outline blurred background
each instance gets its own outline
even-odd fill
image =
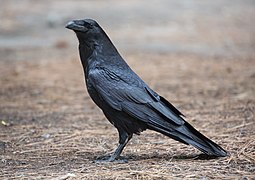
[[[255,13],[255,1],[251,0],[217,0],[213,1],[195,0],[153,0],[149,2],[143,1],[124,1],[110,0],[106,1],[100,0],[91,1],[77,0],[52,0],[1,0],[0,15],[1,22],[0,27],[0,60],[13,60],[46,58],[73,55],[77,41],[72,33],[63,27],[70,20],[74,19],[89,18],[95,19],[105,30],[118,48],[121,53],[189,53],[210,56],[234,56],[232,55],[244,56],[252,54],[255,47],[255,25],[254,21]]]
[[[71,179],[227,179],[254,179],[255,149],[255,21],[255,0],[131,0],[127,1],[121,0],[0,0],[0,179]],[[174,104],[194,127],[231,153],[230,157],[208,160],[196,160],[195,156],[200,152],[189,146],[185,146],[157,133],[146,131],[140,136],[134,136],[125,149],[122,155],[131,160],[126,164],[108,164],[99,165],[91,162],[97,157],[110,152],[117,146],[118,139],[117,132],[91,100],[85,89],[83,72],[78,53],[78,41],[73,32],[64,27],[69,20],[88,18],[94,19],[101,25],[129,65],[154,90]]]

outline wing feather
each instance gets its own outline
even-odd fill
[[[162,102],[160,96],[153,91],[144,83],[134,83],[130,84],[129,82],[139,81],[140,79],[136,77],[135,78],[129,77],[122,76],[113,72],[108,69],[102,68],[97,68],[92,71],[90,71],[89,75],[92,85],[103,99],[106,103],[114,109],[119,111],[123,111],[140,120],[145,122],[152,121],[162,124],[164,119],[168,123],[177,125],[181,125],[185,122],[180,116],[181,113],[175,113],[180,111],[175,109],[171,109]],[[142,86],[137,86],[140,84]]]

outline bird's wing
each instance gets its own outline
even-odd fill
[[[106,68],[96,68],[89,71],[89,76],[90,82],[93,87],[97,92],[102,99],[110,106],[116,110],[120,111],[124,111],[134,117],[143,121],[148,122],[149,120],[154,121],[161,120],[163,119],[169,123],[178,125],[182,125],[185,122],[180,115],[183,115],[167,101],[158,95],[153,91],[142,81],[138,77],[131,73],[125,73],[118,71],[117,73]]]

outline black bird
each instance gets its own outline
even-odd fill
[[[229,155],[226,151],[218,145],[200,133],[182,118],[185,116],[163,97],[154,92],[128,65],[123,59],[107,35],[97,22],[91,19],[86,19],[82,20],[74,20],[69,22],[65,27],[72,30],[77,34],[79,42],[79,50],[81,62],[83,66],[88,93],[97,106],[101,109],[108,120],[117,128],[119,135],[119,145],[115,151],[111,156],[102,158],[100,161],[108,161],[110,162],[118,160],[122,151],[131,138],[133,134],[138,134],[147,129],[153,130],[161,133],[173,139],[188,145],[192,145],[207,155],[217,157],[223,157]]]

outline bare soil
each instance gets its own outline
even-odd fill
[[[192,147],[183,145],[159,134],[149,131],[144,133],[140,136],[135,136],[127,146],[123,154],[130,162],[126,164],[111,163],[107,164],[97,164],[92,161],[98,156],[112,152],[117,145],[118,139],[117,132],[105,118],[99,109],[92,103],[85,90],[81,66],[78,59],[33,62],[31,61],[12,64],[6,63],[1,63],[1,99],[0,111],[2,123],[0,127],[1,147],[1,178],[38,178],[61,177],[69,174],[75,175],[74,179],[81,178],[124,179],[147,178],[151,179],[178,177],[213,178],[226,177],[230,178],[247,177],[254,177],[255,159],[255,137],[254,112],[255,104],[254,60],[248,59],[208,59],[204,60],[199,57],[183,55],[173,56],[153,56],[142,55],[126,57],[134,68],[156,91],[170,100],[186,115],[188,121],[202,132],[225,148],[231,153],[230,157],[208,160],[196,159],[196,155],[201,154]]]
[[[49,26],[44,34],[49,35],[40,37],[34,30],[38,33],[42,27],[38,25],[31,29],[18,30],[13,27],[23,27],[15,17],[28,18],[29,13],[34,15],[24,23],[34,21],[46,7],[51,7],[49,12],[57,12],[62,8],[66,10],[70,7],[69,14],[77,8],[76,15],[79,10],[78,2],[65,1],[58,7],[54,1],[37,2],[19,1],[24,4],[15,10],[14,1],[4,1],[6,9],[0,15],[8,18],[3,21],[0,50],[0,179],[154,179],[255,179],[255,71],[254,36],[254,25],[247,24],[255,8],[245,1],[239,4],[235,2],[232,6],[225,6],[229,9],[226,21],[227,30],[203,20],[212,18],[210,22],[222,22],[214,19],[214,12],[219,10],[210,7],[221,7],[222,4],[210,6],[210,2],[194,5],[208,7],[207,16],[202,16],[201,22],[193,22],[196,29],[193,35],[185,36],[184,31],[172,32],[173,41],[185,44],[195,44],[182,49],[176,47],[168,49],[166,35],[156,33],[151,36],[151,31],[141,37],[132,35],[137,24],[131,24],[130,28],[119,27],[111,21],[107,21],[106,26],[118,45],[124,57],[132,68],[148,83],[150,87],[173,103],[186,117],[187,121],[204,134],[230,152],[230,157],[214,159],[207,159],[200,156],[200,152],[193,147],[184,145],[155,132],[145,131],[139,136],[134,136],[125,149],[122,155],[129,159],[129,163],[107,163],[99,164],[92,162],[99,156],[111,153],[117,147],[118,139],[117,131],[106,119],[101,112],[90,99],[85,88],[82,67],[78,58],[77,41],[72,33],[64,30],[56,32],[63,27],[65,20],[72,17],[67,13],[61,14],[60,21],[54,16],[53,20],[57,27]],[[107,6],[104,2],[98,1],[89,3],[96,12],[102,9],[94,7],[103,7]],[[121,3],[120,7],[128,11],[137,4],[132,1],[128,5]],[[139,33],[148,30],[150,22],[146,22],[140,26]],[[138,44],[124,44],[129,39],[141,38]],[[224,36],[230,37],[232,45],[225,48]],[[242,14],[244,6],[249,8],[241,21],[236,15]],[[185,18],[178,17],[175,22],[182,27],[183,19],[190,17],[184,14]],[[148,46],[148,42],[163,43],[163,46]],[[173,1],[173,8],[177,7],[186,12],[184,8]],[[200,9],[195,9],[192,17],[199,16]],[[24,41],[24,46],[16,43],[24,40],[26,36],[32,39]],[[48,44],[41,44],[43,37],[47,39]],[[143,13],[140,18],[140,22],[144,17],[149,13]],[[129,24],[129,20],[123,20],[124,24]],[[160,22],[161,31],[165,23]],[[125,36],[120,36],[120,32],[126,32]],[[212,29],[219,30],[214,35]],[[196,51],[196,47],[207,47],[206,49],[200,48]],[[157,35],[162,37],[155,42]],[[224,6],[230,2],[222,1]],[[114,17],[105,10],[106,15]],[[92,10],[86,13],[94,14]],[[28,36],[30,30],[33,36]],[[216,50],[220,45],[221,51]],[[240,36],[240,32],[245,34]],[[28,8],[33,5],[32,9]]]

